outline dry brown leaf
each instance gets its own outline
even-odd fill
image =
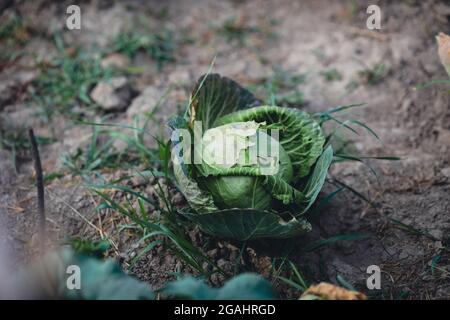
[[[328,300],[365,300],[368,298],[362,293],[348,290],[334,285],[329,283],[322,282],[317,285],[310,286],[302,295],[299,299],[310,299],[310,296],[319,297],[317,298]]]
[[[450,76],[450,36],[442,32],[436,37],[438,44],[438,52],[441,62],[444,66],[449,76]]]

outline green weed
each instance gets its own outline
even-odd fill
[[[300,106],[305,103],[303,92],[299,89],[299,85],[305,82],[305,75],[292,73],[291,71],[286,70],[280,66],[273,66],[273,73],[262,82],[253,87],[253,90],[258,94],[263,96],[265,104],[281,106],[285,107]]]
[[[0,41],[2,44],[2,49],[0,52],[0,71],[3,66],[8,64],[9,62],[13,61],[24,53],[23,46],[29,38],[29,31],[26,25],[22,19],[22,18],[15,14],[3,16],[0,22]]]
[[[289,278],[277,275],[276,277],[283,282],[302,293],[303,292],[307,290],[309,286],[304,277],[292,261],[289,261],[290,274]]]
[[[330,70],[329,70],[321,72],[321,74],[324,78],[326,81],[330,82],[334,81],[338,81],[342,80],[342,76],[340,72],[336,69],[332,69]]]
[[[91,141],[85,149],[78,148],[75,153],[64,153],[59,157],[63,168],[68,169],[72,174],[77,175],[85,176],[94,171],[105,168],[118,168],[122,161],[127,159],[124,155],[116,151],[113,145],[113,140],[110,139],[95,127],[93,127]],[[103,135],[103,140],[102,142],[99,135]]]
[[[262,33],[262,29],[257,27],[248,26],[243,20],[236,17],[230,17],[224,22],[222,26],[217,29],[218,34],[224,37],[225,41],[230,42],[235,42],[241,45],[245,45],[248,37],[252,34],[258,34]]]
[[[9,125],[6,119],[0,119],[0,149],[10,150],[12,155],[12,160],[14,164],[17,172],[19,165],[20,159],[24,158],[28,158],[28,156],[31,145],[28,137],[27,128],[21,126],[19,127],[13,127]],[[37,143],[42,146],[42,145],[52,144],[55,140],[51,138],[42,136],[36,136]]]
[[[121,226],[121,230],[131,229],[138,233],[139,238],[138,243],[145,243],[145,247],[138,252],[131,262],[133,266],[146,253],[158,245],[163,245],[172,254],[203,276],[208,277],[212,274],[218,272],[224,274],[224,272],[218,267],[204,254],[198,248],[193,245],[191,240],[186,236],[189,224],[181,219],[177,212],[176,206],[171,202],[171,198],[167,195],[175,191],[166,189],[171,182],[171,178],[169,173],[156,170],[150,170],[137,174],[143,177],[155,177],[157,182],[155,187],[157,192],[157,198],[145,195],[122,185],[117,182],[100,185],[90,185],[89,187],[99,196],[104,200],[101,209],[109,208],[129,218],[131,222],[129,224]],[[128,195],[121,200],[116,200],[111,197],[103,190],[120,190]],[[165,188],[159,181],[158,178],[163,178],[167,176]],[[151,206],[157,214],[150,215],[147,206]],[[205,263],[209,266],[205,270]]]
[[[172,31],[166,29],[161,32],[155,33],[149,33],[125,32],[118,35],[112,42],[109,50],[115,52],[121,53],[133,59],[140,50],[148,54],[157,64],[159,71],[167,63],[174,62],[175,60],[174,52],[177,47],[177,42]]]
[[[95,58],[77,49],[71,50],[63,43],[62,38],[57,35],[55,37],[55,45],[58,50],[58,55],[49,61],[38,64],[39,74],[33,83],[31,93],[31,100],[36,103],[41,110],[41,115],[48,119],[56,112],[64,113],[68,113],[77,118],[81,117],[85,114],[91,112],[95,105],[89,96],[89,92],[93,85],[102,80],[105,80],[117,75],[118,71],[111,68],[102,68],[99,58]]]
[[[358,75],[363,83],[365,84],[372,85],[372,86],[377,84],[386,76],[388,71],[386,65],[385,65],[381,63],[374,65],[373,67],[369,67],[365,69],[358,72]]]

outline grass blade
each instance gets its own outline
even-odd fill
[[[329,238],[325,239],[318,240],[309,244],[305,247],[304,246],[303,251],[307,252],[311,252],[321,248],[325,246],[333,244],[339,241],[352,241],[364,239],[369,238],[369,235],[359,234],[354,233],[356,234],[347,234],[334,236]]]

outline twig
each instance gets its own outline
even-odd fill
[[[369,37],[375,39],[379,41],[385,42],[385,41],[389,40],[389,34],[382,33],[374,31],[359,28],[353,27],[347,27],[347,31],[352,34],[359,36]]]
[[[39,219],[39,232],[41,251],[42,253],[45,245],[45,228],[46,230],[45,223],[46,225],[45,216],[44,188],[42,167],[37,143],[32,127],[29,130],[29,136],[34,164],[36,176],[37,194],[37,199]]]
[[[65,205],[70,209],[80,218],[91,227],[97,231],[100,235],[102,239],[106,238],[111,244],[114,248],[114,249],[118,255],[119,253],[118,245],[111,239],[107,233],[98,227],[90,221],[82,214],[69,203],[54,193],[49,189],[48,190],[49,197]],[[62,212],[65,214],[65,211]]]
[[[85,217],[76,209],[66,201],[64,200],[60,197],[55,194],[54,194],[49,188],[48,193],[51,198],[56,200],[62,203],[68,207],[70,209],[79,217],[90,226],[102,235],[102,230],[100,229]]]

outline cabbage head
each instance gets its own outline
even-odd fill
[[[174,173],[178,186],[190,205],[182,214],[199,225],[204,232],[217,236],[245,240],[260,238],[285,238],[297,236],[311,230],[311,226],[304,216],[316,199],[323,185],[333,157],[332,146],[325,147],[326,140],[319,123],[308,113],[298,109],[263,105],[248,91],[230,79],[214,74],[201,76],[191,96],[191,102],[186,114],[172,119],[170,125],[174,131],[182,129],[190,134],[190,149],[174,148],[172,154]],[[178,135],[173,135],[172,144],[179,147],[185,139],[184,134],[182,138]]]

